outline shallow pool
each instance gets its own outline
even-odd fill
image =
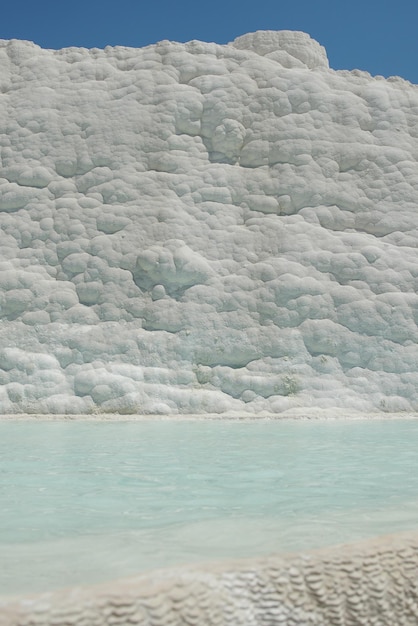
[[[69,585],[94,582],[130,575],[147,569],[228,557],[248,557],[322,546],[418,527],[418,421],[357,421],[209,421],[71,422],[0,422],[0,594],[30,592]]]

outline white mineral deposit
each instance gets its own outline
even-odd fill
[[[303,32],[266,32],[247,34],[226,45],[193,41],[185,44],[166,41],[141,49],[125,48],[44,50],[27,41],[0,40],[0,133],[2,165],[0,183],[1,262],[0,267],[0,411],[4,414],[30,413],[57,414],[71,413],[284,415],[313,406],[322,411],[418,411],[418,225],[418,87],[398,77],[386,79],[360,71],[330,70],[325,49]]]

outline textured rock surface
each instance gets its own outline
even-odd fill
[[[161,571],[147,577],[140,577],[91,588],[79,588],[18,599],[0,600],[0,626],[62,626],[130,624],[141,626],[178,626],[186,624],[200,626],[259,626],[263,625],[326,626],[374,625],[383,626],[413,625],[418,623],[418,537],[416,533],[389,537],[352,546],[324,550],[320,552],[288,557],[228,563],[215,567]]]
[[[418,410],[418,261],[417,238],[418,164],[418,88],[399,78],[383,79],[360,71],[330,71],[324,49],[305,34],[285,31],[248,34],[225,46],[194,41],[184,44],[165,41],[143,49],[126,48],[43,50],[28,42],[0,41],[0,130],[1,152],[0,193],[0,412],[56,413],[115,412],[132,413],[280,413],[297,406],[393,411]]]

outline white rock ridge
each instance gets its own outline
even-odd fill
[[[184,44],[166,41],[141,49],[124,48],[43,50],[30,42],[0,40],[0,139],[1,143],[0,202],[0,411],[4,413],[236,413],[244,414],[279,413],[297,407],[336,407],[366,411],[418,411],[418,88],[399,78],[372,77],[363,71],[330,71],[324,49],[305,34],[285,31],[247,34],[226,45],[194,41]]]

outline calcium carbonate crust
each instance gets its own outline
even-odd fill
[[[185,624],[200,626],[259,626],[263,624],[277,624],[315,626],[346,626],[357,624],[388,626],[416,624],[418,615],[418,597],[416,579],[418,560],[418,533],[406,533],[351,545],[335,547],[297,555],[238,561],[198,567],[156,571],[146,575],[91,587],[81,587],[31,596],[0,599],[0,626],[19,626],[37,624],[44,626],[114,625],[121,624],[167,626]]]
[[[228,414],[259,415],[319,409],[396,412],[418,410],[418,253],[417,249],[418,161],[418,88],[399,78],[372,77],[364,72],[330,70],[324,49],[304,33],[267,31],[243,35],[227,46],[194,41],[184,44],[166,41],[141,49],[125,48],[44,50],[29,42],[0,40],[0,228],[0,412],[4,414]]]

